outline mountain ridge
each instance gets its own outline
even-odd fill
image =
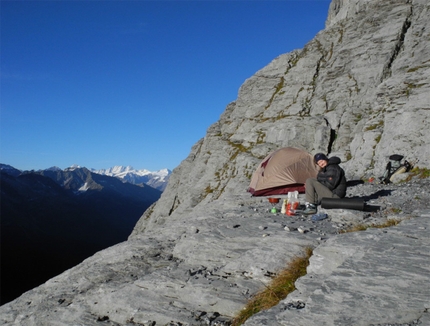
[[[1,319],[6,325],[33,324],[33,320],[48,323],[97,325],[101,321],[114,325],[228,325],[252,295],[269,286],[271,279],[307,246],[314,248],[307,275],[295,283],[298,289],[270,310],[255,315],[244,325],[352,325],[356,326],[429,324],[429,259],[427,250],[429,241],[429,179],[421,179],[410,172],[400,176],[402,182],[386,185],[367,182],[368,178],[381,176],[389,155],[397,152],[412,161],[418,160],[417,169],[429,173],[430,109],[430,3],[426,0],[332,0],[325,29],[317,34],[304,48],[280,55],[245,81],[239,90],[237,99],[228,105],[218,121],[209,127],[205,136],[192,147],[189,155],[173,171],[168,184],[159,201],[146,210],[127,241],[99,252],[81,264],[0,308]],[[349,180],[358,181],[347,192],[347,197],[364,198],[373,211],[325,210],[328,218],[318,222],[299,216],[292,217],[271,213],[267,198],[252,197],[246,192],[252,172],[269,152],[284,146],[300,147],[312,153],[323,152],[340,158]],[[371,228],[363,232],[339,233],[353,225],[378,225],[393,220],[400,224],[387,229]]]
[[[113,176],[125,181],[135,184],[139,184],[143,183],[162,191],[166,188],[171,172],[169,169],[163,169],[156,171],[151,171],[144,169],[137,170],[130,166],[116,166],[106,169],[98,169],[100,170],[91,169],[91,171],[100,174],[104,175]]]
[[[1,234],[2,262],[2,303],[9,301],[29,289],[41,284],[50,278],[79,263],[96,252],[119,242],[125,241],[142,213],[160,197],[161,191],[146,185],[135,185],[122,181],[117,178],[96,174],[85,168],[60,169],[54,168],[38,171],[20,171],[10,166],[1,165],[0,187],[1,191],[1,217],[2,221]],[[31,274],[25,276],[21,275],[28,270],[32,270]]]
[[[166,168],[155,171],[151,171],[144,169],[135,169],[130,166],[116,166],[105,169],[99,169],[87,168],[77,165],[73,165],[64,169],[54,166],[40,170],[22,171],[10,165],[0,163],[0,170],[17,175],[24,172],[57,171],[72,171],[76,169],[83,168],[87,169],[92,172],[97,174],[115,177],[125,182],[128,182],[136,185],[145,184],[161,191],[163,191],[167,185],[170,175],[172,171]]]

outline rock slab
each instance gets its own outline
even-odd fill
[[[398,226],[385,229],[369,229],[365,231],[340,235],[332,238],[314,250],[307,274],[296,282],[297,290],[291,294],[276,307],[253,317],[244,324],[248,326],[277,325],[416,325],[430,325],[430,253],[428,249],[430,245],[430,220],[429,211],[418,218],[403,221]],[[293,308],[298,302],[302,303],[300,309]]]
[[[429,239],[430,203],[430,178],[399,185],[383,185],[364,184],[348,188],[348,196],[369,195],[368,203],[381,208],[377,211],[325,210],[329,218],[314,222],[310,217],[292,216],[271,213],[272,206],[266,198],[254,198],[244,194],[194,208],[194,212],[172,221],[160,231],[133,237],[127,241],[99,252],[75,267],[61,274],[0,308],[0,324],[25,326],[54,325],[124,325],[199,325],[227,325],[233,316],[241,310],[252,295],[265,287],[276,273],[283,269],[290,260],[307,246],[315,248],[308,274],[297,282],[298,290],[272,310],[258,314],[248,322],[257,325],[281,325],[291,318],[297,318],[297,325],[309,325],[317,318],[349,317],[353,326],[358,315],[362,322],[374,323],[377,316],[380,324],[393,322],[393,315],[400,320],[423,319],[428,300],[429,266],[427,251]],[[398,227],[354,233],[338,234],[339,230],[356,223],[383,224],[388,219],[405,219]],[[290,316],[284,307],[303,307],[307,315]],[[373,313],[363,314],[363,310],[376,302],[381,306]],[[356,312],[350,312],[352,306],[356,307]],[[348,325],[347,321],[343,321],[338,325]],[[302,203],[305,198],[300,194],[299,198]],[[302,234],[299,227],[307,231]]]

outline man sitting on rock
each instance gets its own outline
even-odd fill
[[[339,165],[341,162],[340,158],[336,157],[331,157],[329,160],[326,155],[322,153],[319,153],[314,156],[314,161],[321,169],[318,173],[316,178],[308,178],[305,184],[306,204],[306,208],[302,213],[308,215],[317,213],[317,205],[321,203],[321,199],[325,197],[332,198],[343,198],[346,194],[346,183],[345,172]]]

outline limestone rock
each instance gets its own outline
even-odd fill
[[[414,320],[427,321],[428,293],[422,284],[428,284],[429,257],[423,248],[428,247],[428,234],[429,184],[427,180],[389,185],[364,184],[348,189],[347,196],[360,196],[382,210],[350,213],[327,211],[329,218],[321,221],[299,216],[291,217],[270,213],[271,206],[266,198],[252,198],[246,191],[253,171],[268,153],[282,146],[297,146],[313,153],[321,151],[339,156],[349,179],[382,175],[389,155],[397,152],[424,168],[430,168],[429,126],[430,80],[430,3],[426,0],[332,0],[325,29],[302,49],[281,55],[246,80],[239,90],[238,98],[227,106],[219,121],[208,128],[206,135],[193,146],[189,155],[172,173],[167,187],[158,202],[145,212],[127,241],[98,253],[43,285],[0,307],[0,323],[6,325],[98,325],[101,321],[109,325],[216,325],[234,316],[243,306],[249,297],[260,289],[295,256],[307,246],[316,247],[309,274],[298,282],[298,290],[276,307],[251,319],[248,325],[287,325],[290,317],[299,325],[322,324],[307,321],[321,317],[325,324],[361,325],[365,323],[379,325]],[[389,231],[374,230],[361,233],[338,235],[339,230],[357,222],[383,222],[392,217],[410,220]],[[300,227],[307,229],[306,234],[296,231]]]
[[[425,325],[430,321],[429,307],[430,289],[429,284],[430,256],[427,249],[430,244],[429,232],[430,221],[426,216],[410,220],[404,221],[398,226],[383,231],[375,229],[335,237],[318,247],[314,252],[307,270],[307,275],[296,282],[297,290],[291,294],[276,307],[256,315],[245,322],[246,326],[277,325],[412,325],[418,324]],[[301,302],[301,308],[291,308],[291,304]]]
[[[101,322],[110,325],[154,325],[216,325],[229,320],[243,307],[250,296],[260,290],[295,256],[301,253],[306,245],[316,249],[309,272],[312,278],[300,280],[301,287],[311,293],[318,277],[328,277],[343,261],[348,261],[351,270],[343,276],[343,281],[359,285],[362,275],[351,271],[363,264],[369,275],[375,266],[366,262],[378,260],[380,267],[374,271],[396,274],[397,267],[390,259],[390,254],[399,253],[402,257],[402,265],[423,266],[403,283],[404,297],[397,292],[387,292],[386,296],[401,318],[421,318],[419,312],[423,305],[422,296],[426,292],[417,292],[417,283],[406,283],[423,280],[429,260],[423,253],[429,239],[430,195],[430,178],[409,183],[387,185],[363,184],[348,189],[348,196],[366,194],[373,205],[390,208],[368,217],[369,212],[349,212],[358,220],[379,224],[394,216],[395,211],[403,210],[410,227],[338,235],[340,223],[347,227],[348,222],[338,210],[325,210],[330,218],[320,221],[313,221],[308,217],[270,214],[271,205],[266,198],[253,198],[245,193],[198,206],[183,219],[173,219],[156,232],[135,235],[127,241],[100,252],[67,271],[0,308],[0,325],[97,325]],[[283,305],[296,309],[303,306],[294,299],[279,304],[280,312],[270,316],[266,325],[276,325],[275,320],[282,318]],[[397,308],[411,293],[418,295],[402,312]],[[308,311],[309,299],[300,296],[300,301],[306,305],[299,310]],[[337,311],[339,305],[326,302],[325,309]],[[399,247],[398,251],[389,250],[385,246],[390,243]],[[385,261],[371,255],[378,252],[386,255]],[[391,322],[392,319],[381,316],[380,322]],[[307,229],[306,234],[296,231],[300,227]],[[287,226],[295,231],[285,232]],[[344,295],[340,287],[338,297]],[[320,260],[324,260],[324,264],[317,265]],[[371,233],[373,238],[367,242]],[[409,273],[406,269],[401,275]]]
[[[385,1],[335,0],[331,5],[326,29],[322,31],[302,49],[281,55],[245,81],[241,87],[236,101],[228,105],[220,120],[210,127],[205,137],[194,146],[190,154],[172,174],[169,184],[158,205],[148,211],[135,228],[133,235],[163,223],[167,219],[171,219],[200,205],[247,190],[251,175],[262,158],[275,149],[285,146],[296,146],[313,153],[321,151],[340,157],[348,178],[356,179],[382,176],[390,154],[399,153],[423,168],[430,168],[430,148],[427,143],[430,138],[430,33],[428,16],[430,12],[428,0],[389,0]]]

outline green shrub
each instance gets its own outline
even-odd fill
[[[389,219],[385,222],[380,224],[369,224],[371,225],[365,224],[359,224],[355,225],[350,228],[343,230],[342,230],[338,233],[347,233],[367,230],[369,228],[384,228],[398,225],[400,222],[400,220],[393,219]],[[400,212],[400,210],[393,208],[390,210],[394,213],[396,213]]]
[[[376,124],[372,125],[366,128],[365,131],[369,131],[374,130],[378,128],[383,126],[384,124],[384,122],[385,121],[381,120]]]
[[[409,181],[414,177],[421,179],[429,178],[430,176],[430,169],[425,168],[421,168],[415,167],[410,171],[409,175],[405,181]]]

